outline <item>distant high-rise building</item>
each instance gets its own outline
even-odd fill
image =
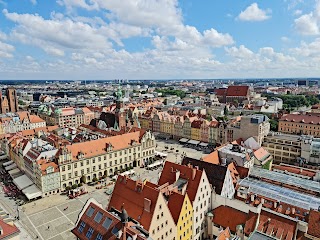
[[[18,110],[18,103],[16,91],[14,88],[7,88],[6,91],[6,95],[2,95],[2,91],[0,91],[0,113],[17,112]]]

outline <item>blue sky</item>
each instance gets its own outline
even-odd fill
[[[201,78],[320,77],[320,0],[240,0],[128,0],[124,1],[114,0],[58,0],[54,1],[36,0],[0,0],[1,11],[0,16],[0,79],[108,79],[123,78],[132,79]]]

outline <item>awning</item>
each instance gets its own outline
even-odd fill
[[[208,143],[201,142],[199,145],[204,147],[208,146]]]
[[[161,156],[162,158],[162,156],[165,157],[168,155],[168,154],[157,151],[155,151],[155,155]]]
[[[185,143],[189,141],[190,140],[186,138],[182,138],[178,141],[184,143]]]
[[[4,167],[11,165],[13,162],[11,159],[10,161],[8,161],[4,163],[3,164]]]
[[[23,190],[22,191],[29,200],[43,196],[42,195],[42,193],[40,189],[38,189],[34,184],[28,187]]]
[[[134,170],[130,170],[125,172],[124,172],[120,174],[122,176],[134,174],[136,172]]]
[[[14,175],[16,175],[22,173],[18,168],[14,168],[16,169],[11,170],[8,172],[11,177]]]
[[[14,183],[18,188],[20,190],[24,189],[34,184],[33,183],[26,175],[25,175],[23,175],[14,179],[13,180]]]
[[[6,167],[5,168],[6,171],[9,171],[15,168],[17,168],[17,165],[14,163]]]
[[[200,141],[194,140],[189,140],[188,143],[196,145],[200,143]]]
[[[163,161],[156,161],[155,163],[154,161],[154,166],[158,166],[163,164]]]

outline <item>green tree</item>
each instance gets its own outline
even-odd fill
[[[93,182],[97,182],[98,180],[95,176],[92,180]]]
[[[73,184],[72,187],[72,189],[76,189],[78,186],[78,184]]]
[[[278,131],[278,121],[277,121],[274,119],[270,119],[269,123],[270,121],[270,130],[273,131]]]
[[[224,109],[224,115],[227,116],[229,112],[227,106],[225,106]]]

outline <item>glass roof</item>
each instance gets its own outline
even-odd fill
[[[317,209],[320,205],[320,199],[315,196],[310,195],[295,191],[287,188],[274,185],[265,182],[250,178],[245,178],[238,184],[241,186],[248,187],[250,192],[280,201],[292,205],[308,210],[313,209]]]
[[[315,181],[310,180],[297,177],[278,172],[266,170],[266,169],[257,168],[253,168],[250,172],[250,176],[260,177],[285,184],[286,184],[302,188],[303,189],[310,190],[315,192],[320,193],[320,183]]]

